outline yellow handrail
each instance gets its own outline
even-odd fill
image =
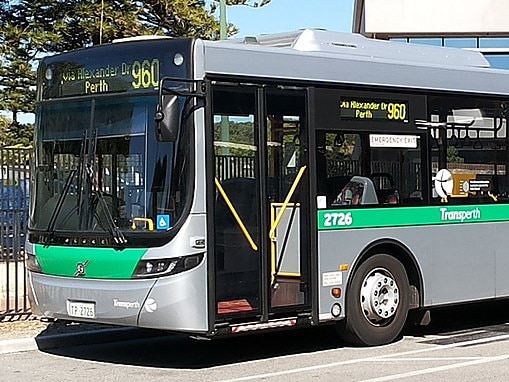
[[[135,223],[140,222],[147,223],[148,225],[148,229],[149,231],[153,231],[154,229],[154,223],[151,218],[146,218],[134,217],[132,223],[132,227],[131,225],[132,230],[136,230],[137,228],[137,224]]]
[[[295,190],[298,185],[303,174],[306,169],[306,166],[302,166],[299,171],[283,203],[282,207],[277,216],[275,221],[273,223],[269,232],[269,238],[274,241],[275,237],[275,232],[277,228],[280,223],[284,213],[289,204],[291,198]]]
[[[228,197],[217,178],[215,178],[215,182],[216,186],[230,210],[240,228],[250,245],[253,250],[257,251],[258,249],[242,221]]]

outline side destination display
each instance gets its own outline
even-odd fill
[[[408,101],[385,100],[375,99],[359,99],[349,98],[340,100],[340,115],[342,119],[361,120],[370,120],[387,121],[408,123],[409,107]]]
[[[491,204],[489,205],[475,205],[453,206],[446,205],[423,207],[399,207],[355,209],[341,210],[319,210],[317,214],[319,230],[329,230],[352,229],[386,227],[414,226],[448,224],[466,224],[505,221],[509,220],[509,204]]]

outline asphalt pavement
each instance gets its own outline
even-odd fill
[[[94,344],[110,342],[114,342],[127,339],[132,339],[151,335],[151,331],[129,327],[121,327],[105,325],[79,323],[64,321],[50,321],[44,320],[28,315],[21,315],[5,318],[0,321],[0,354],[34,350],[45,350],[67,346],[76,346],[86,344]]]

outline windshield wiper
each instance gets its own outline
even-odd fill
[[[98,182],[96,174],[95,161],[97,141],[97,128],[94,127],[87,152],[87,156],[85,165],[86,167],[86,173],[88,176],[91,187],[91,192],[97,196],[99,205],[100,203],[103,209],[107,222],[107,228],[113,238],[113,241],[116,246],[123,246],[128,243],[126,238],[116,223],[103,193]],[[97,206],[95,206],[95,215],[94,212],[94,203],[89,204],[90,209],[89,218],[92,219],[94,214],[99,221],[100,216],[98,212]]]
[[[55,225],[60,212],[69,192],[70,187],[75,176],[78,171],[82,168],[81,164],[78,164],[78,168],[71,169],[71,170],[64,184],[64,187],[56,203],[46,229],[47,236],[46,241],[49,242],[54,235],[55,231]],[[86,141],[87,141],[87,135],[85,130],[81,141],[80,152],[80,163],[84,157]],[[78,180],[78,203],[76,207],[79,214],[79,200],[81,196],[81,173]]]
[[[54,228],[56,223],[57,218],[60,213],[62,207],[67,196],[74,177],[78,169],[72,169],[69,174],[64,185],[64,187],[58,199],[49,221],[46,231],[48,235],[47,238],[47,242],[49,242],[51,237],[53,236],[55,232]]]
[[[97,187],[94,192],[98,199],[98,203],[100,203],[103,211],[104,211],[107,222],[107,228],[113,238],[113,242],[118,246],[123,246],[127,244],[127,240],[125,236],[120,229],[116,223],[114,218],[110,210],[107,202],[103,192]],[[96,208],[96,216],[99,221],[99,216],[97,206]]]

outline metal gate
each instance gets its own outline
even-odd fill
[[[28,148],[0,147],[0,164],[1,168],[0,189],[0,320],[6,316],[29,312],[27,293],[24,248],[28,218],[29,196],[29,165],[32,151]]]

